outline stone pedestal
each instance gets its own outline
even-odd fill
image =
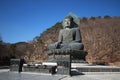
[[[86,58],[87,52],[82,50],[77,50],[63,49],[52,49],[54,50],[49,50],[48,53],[49,58],[48,59],[49,62],[57,62],[57,72],[58,74],[71,75],[71,63],[73,62],[74,63],[78,63],[83,62],[81,63],[86,63],[85,56]]]
[[[49,62],[57,62],[57,59],[59,59],[61,54],[62,55],[65,54],[63,55],[67,54],[70,54],[71,56],[71,62],[74,63],[87,63],[86,60],[86,58],[85,58],[87,54],[87,52],[83,50],[63,50],[59,49],[56,49],[48,51],[48,56],[49,54],[48,61]],[[59,56],[58,56],[58,55],[59,55]]]
[[[76,50],[62,49],[54,49],[49,51],[48,52],[48,57],[49,55],[48,61],[51,62],[57,62],[57,73],[60,74],[64,74],[71,75],[71,62],[76,62],[77,63],[81,62],[86,63],[85,58],[85,57],[87,54],[87,52],[82,50],[78,50],[80,51]]]

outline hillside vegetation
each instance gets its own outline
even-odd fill
[[[88,53],[88,56],[87,54],[86,59],[89,63],[98,62],[103,62],[108,63],[111,65],[116,65],[120,66],[120,17],[114,17],[106,16],[103,18],[99,17],[92,17],[88,19],[89,18],[83,17],[81,20],[79,27],[81,32],[82,38],[83,43],[85,47],[85,49]],[[5,63],[2,61],[7,61],[11,58],[23,58],[27,61],[25,62],[32,62],[39,63],[45,60],[47,60],[47,56],[48,57],[46,52],[47,50],[47,46],[52,43],[56,42],[58,37],[59,31],[62,27],[61,22],[58,22],[53,26],[49,28],[41,34],[40,35],[35,37],[32,41],[28,42],[21,42],[13,44],[8,44],[3,41],[0,42],[0,62],[3,63]]]

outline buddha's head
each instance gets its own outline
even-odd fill
[[[75,25],[74,18],[72,16],[69,16],[65,17],[65,18],[63,22],[63,28],[71,28],[75,27],[76,23]]]

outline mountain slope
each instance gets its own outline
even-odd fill
[[[81,22],[79,26],[81,32],[82,38],[83,43],[85,47],[85,49],[88,53],[87,57],[86,55],[86,60],[90,63],[95,63],[93,62],[100,63],[108,63],[111,65],[116,65],[120,66],[120,17],[113,17],[105,16],[104,18],[98,17],[93,17],[89,18],[89,19],[85,17],[81,19]],[[60,21],[53,26],[49,28],[40,35],[35,37],[31,42],[18,42],[20,43],[6,45],[0,44],[0,52],[1,54],[0,61],[5,60],[2,58],[6,58],[6,55],[8,59],[9,59],[13,57],[18,58],[23,58],[27,61],[25,62],[32,62],[39,63],[45,60],[47,60],[47,56],[48,58],[46,51],[47,51],[47,47],[48,45],[57,41],[59,33],[59,30],[62,29],[62,25]]]

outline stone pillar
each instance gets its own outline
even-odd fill
[[[23,59],[11,59],[10,62],[10,71],[13,71],[22,72],[22,68],[24,61]]]
[[[57,59],[57,74],[70,75],[71,75],[71,55],[69,54],[65,55],[56,55],[59,56],[59,59]]]

